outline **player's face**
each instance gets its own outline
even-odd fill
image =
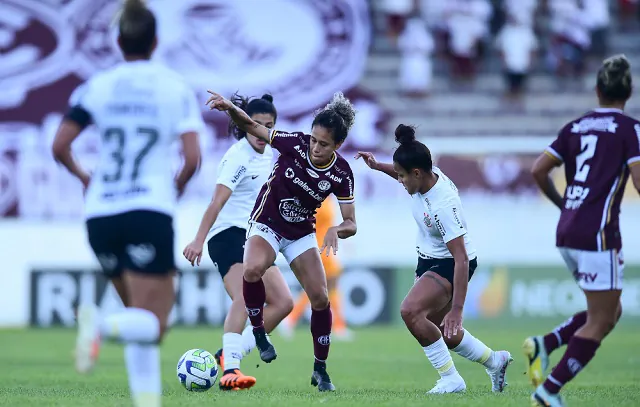
[[[310,159],[313,164],[320,167],[329,163],[335,150],[339,147],[334,141],[332,134],[329,130],[321,126],[316,125],[312,129],[310,140],[310,146],[309,150],[310,154]]]
[[[268,113],[254,113],[251,117],[255,122],[268,128],[268,129],[272,129],[275,125],[275,119],[273,115]],[[252,135],[247,134],[247,139],[251,146],[257,151],[261,153],[264,152],[266,145],[265,141],[256,137]]]
[[[414,170],[407,172],[404,168],[394,161],[393,166],[395,171],[398,175],[398,181],[402,184],[409,194],[413,194],[417,192],[420,184],[418,170]]]

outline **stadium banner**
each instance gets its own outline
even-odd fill
[[[55,268],[33,270],[30,275],[29,314],[29,325],[41,327],[59,326],[70,327],[75,325],[74,311],[79,303],[88,302],[97,304],[103,312],[108,313],[121,308],[122,304],[115,290],[102,274],[91,270]],[[354,326],[378,324],[388,324],[392,322],[395,299],[394,294],[394,275],[391,269],[372,267],[347,268],[341,277],[340,284],[343,295],[343,308],[347,323]],[[176,276],[177,300],[170,318],[171,325],[191,325],[222,326],[231,301],[225,290],[219,273],[214,269],[200,269],[183,271]],[[301,290],[299,284],[290,269],[284,267],[282,271],[295,299]]]

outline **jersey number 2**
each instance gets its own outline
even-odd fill
[[[589,159],[593,158],[595,154],[598,137],[594,135],[585,135],[581,137],[581,151],[576,157],[576,172],[574,177],[574,181],[585,182],[591,168],[589,164],[585,164]]]
[[[115,171],[110,174],[103,174],[103,181],[107,183],[117,182],[122,179],[124,165],[126,160],[124,154],[127,139],[124,129],[113,127],[105,130],[104,135],[104,142],[108,143],[114,138],[116,142],[116,149],[110,154],[116,165]],[[140,164],[144,158],[158,141],[159,137],[157,130],[150,128],[139,127],[136,132],[137,137],[146,137],[146,141],[142,148],[137,153],[134,159],[132,172],[130,177],[131,181],[135,181],[139,174]]]

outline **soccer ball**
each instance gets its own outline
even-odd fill
[[[214,356],[208,351],[201,349],[191,349],[184,353],[179,360],[177,367],[177,376],[181,384],[189,391],[194,391],[199,392],[206,391],[212,387],[215,383],[218,375],[218,367]]]

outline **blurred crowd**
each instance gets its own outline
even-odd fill
[[[471,86],[481,63],[491,55],[499,55],[508,97],[516,99],[523,94],[527,78],[536,65],[562,78],[580,79],[591,61],[600,61],[607,52],[612,13],[610,0],[381,0],[382,11],[386,14],[387,32],[400,54],[399,84],[402,92],[413,97],[428,94],[433,78],[433,66],[436,58],[446,62],[447,71],[458,87]],[[638,0],[615,0],[620,30],[631,29],[638,16]]]

